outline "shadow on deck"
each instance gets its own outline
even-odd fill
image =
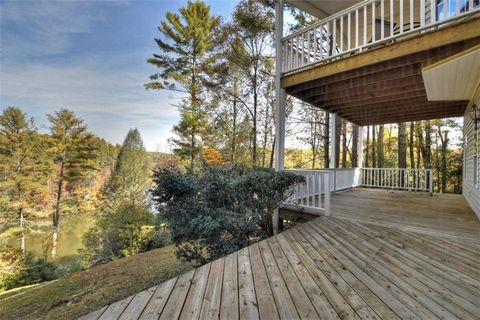
[[[112,304],[83,317],[83,319],[211,319],[215,318],[230,319],[408,319],[412,318],[431,319],[480,319],[480,224],[461,196],[397,192],[393,193],[382,190],[356,189],[336,194],[332,197],[332,217],[320,217],[299,225],[276,236],[255,244],[156,286]]]

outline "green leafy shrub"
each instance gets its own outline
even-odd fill
[[[141,252],[147,251],[154,248],[162,242],[158,238],[162,235],[157,229],[154,215],[142,207],[129,204],[123,204],[118,206],[113,206],[104,210],[97,218],[95,226],[88,230],[83,239],[84,248],[80,250],[85,265],[90,266],[95,264],[107,262],[116,258],[129,256]]]
[[[59,272],[56,265],[43,259],[34,259],[31,253],[22,254],[20,250],[8,248],[0,251],[0,292],[18,287],[41,282],[53,280],[59,277]]]
[[[273,234],[272,213],[286,198],[291,187],[295,184],[303,181],[303,177],[289,173],[278,172],[268,169],[252,169],[237,165],[205,166],[201,173],[185,173],[176,168],[166,168],[158,169],[154,174],[154,180],[156,187],[153,191],[154,200],[160,213],[169,223],[173,240],[177,246],[177,255],[186,260],[201,263],[220,257],[246,246],[250,243],[269,236]]]

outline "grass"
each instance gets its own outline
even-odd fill
[[[71,274],[63,278],[39,285],[20,288],[14,293],[9,291],[0,295],[0,319],[73,319],[111,303],[150,287],[183,273],[193,268],[193,265],[177,260],[175,253],[175,247],[172,245],[94,267],[87,270]]]

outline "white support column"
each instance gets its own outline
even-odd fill
[[[330,115],[330,135],[329,133],[330,139],[330,161],[329,168],[335,168],[336,158],[336,133],[335,135],[337,123],[336,122],[336,115],[332,112]]]
[[[358,155],[357,164],[358,168],[363,168],[363,143],[364,138],[363,127],[361,126],[359,126],[358,131],[359,129],[358,146],[357,151]]]
[[[283,36],[283,14],[284,4],[283,0],[276,0],[275,5],[275,14],[276,18],[275,23],[275,50],[276,48],[275,73],[276,119],[275,133],[276,137],[275,141],[275,170],[280,171],[284,169],[285,136],[285,124],[286,120],[285,107],[285,91],[281,87],[281,80],[283,61],[282,43],[281,40]],[[279,214],[279,209],[277,208],[274,212],[272,218],[273,230],[274,234],[278,234]]]
[[[276,136],[275,155],[275,170],[280,171],[284,169],[285,133],[285,123],[286,119],[285,108],[285,91],[281,87],[281,80],[283,56],[281,40],[283,36],[283,11],[284,5],[283,0],[277,0],[275,6],[275,11],[276,15],[275,26],[276,69],[275,75],[276,99],[276,123],[275,132]]]

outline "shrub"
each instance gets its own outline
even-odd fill
[[[184,173],[176,168],[166,168],[158,169],[153,176],[156,187],[153,191],[153,196],[161,216],[165,218],[169,223],[173,240],[177,246],[177,255],[185,260],[201,263],[220,257],[246,246],[252,242],[273,235],[272,216],[273,210],[279,206],[286,198],[290,189],[294,184],[303,181],[302,177],[290,173],[278,172],[268,169],[251,169],[238,165],[225,165],[221,166],[205,166],[201,173]]]
[[[8,248],[0,251],[0,291],[7,290],[22,286],[56,279],[59,275],[58,270],[56,265],[43,259],[34,259],[31,253],[27,253],[24,255],[18,250]]]
[[[88,266],[109,261],[116,258],[129,256],[141,252],[147,251],[154,248],[162,242],[157,238],[161,236],[156,226],[154,215],[143,208],[133,205],[127,205],[123,204],[118,206],[114,205],[106,209],[98,216],[95,226],[88,230],[83,239],[84,248],[79,251],[83,257],[84,264]]]

